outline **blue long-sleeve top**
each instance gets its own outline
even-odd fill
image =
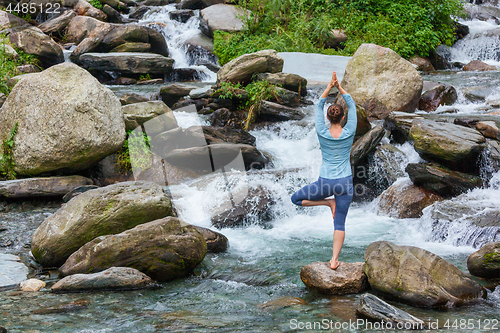
[[[343,94],[342,96],[348,107],[348,120],[343,128],[340,136],[336,140],[330,133],[329,128],[325,125],[324,106],[326,98],[321,98],[318,103],[316,111],[315,124],[316,130],[320,144],[322,155],[322,164],[320,170],[320,177],[330,179],[337,179],[346,177],[352,174],[350,162],[350,154],[357,125],[357,120],[356,107],[352,97],[348,94]]]

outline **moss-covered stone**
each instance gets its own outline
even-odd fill
[[[111,267],[130,267],[139,270],[157,281],[167,281],[187,275],[204,259],[207,251],[207,245],[202,235],[192,226],[177,218],[169,217],[143,224],[119,234],[99,237],[89,242],[72,254],[60,269],[61,275],[65,276],[80,273],[85,273],[89,271],[96,272],[102,271]]]
[[[467,261],[467,266],[471,274],[477,276],[485,278],[500,278],[500,242],[492,242],[485,245],[479,250],[475,252],[470,255]]]

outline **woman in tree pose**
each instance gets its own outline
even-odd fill
[[[353,184],[350,160],[350,153],[357,125],[356,107],[352,98],[340,85],[336,76],[336,72],[333,72],[332,79],[324,91],[316,108],[315,126],[320,145],[322,156],[322,164],[320,170],[320,175],[317,181],[302,188],[293,194],[291,199],[294,204],[302,206],[326,206],[330,207],[334,221],[333,253],[330,265],[332,269],[338,268],[340,264],[338,260],[345,236],[345,220],[353,195]],[[329,129],[325,124],[323,108],[327,97],[333,87],[337,87],[348,107],[348,120],[343,128],[341,123],[345,116],[342,106],[337,104],[330,105],[327,111],[327,117],[331,125]],[[327,198],[333,196],[335,198]]]

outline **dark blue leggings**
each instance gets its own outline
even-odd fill
[[[348,210],[353,197],[353,183],[352,176],[347,176],[347,177],[336,179],[328,179],[320,177],[316,182],[305,186],[292,195],[291,199],[294,204],[301,206],[303,200],[317,201],[322,200],[333,195],[335,196],[336,206],[334,222],[334,230],[345,231],[345,222]]]

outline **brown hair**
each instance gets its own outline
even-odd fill
[[[337,124],[341,122],[341,121],[344,116],[344,111],[342,106],[338,104],[334,104],[330,105],[327,111],[327,117],[331,124]]]

